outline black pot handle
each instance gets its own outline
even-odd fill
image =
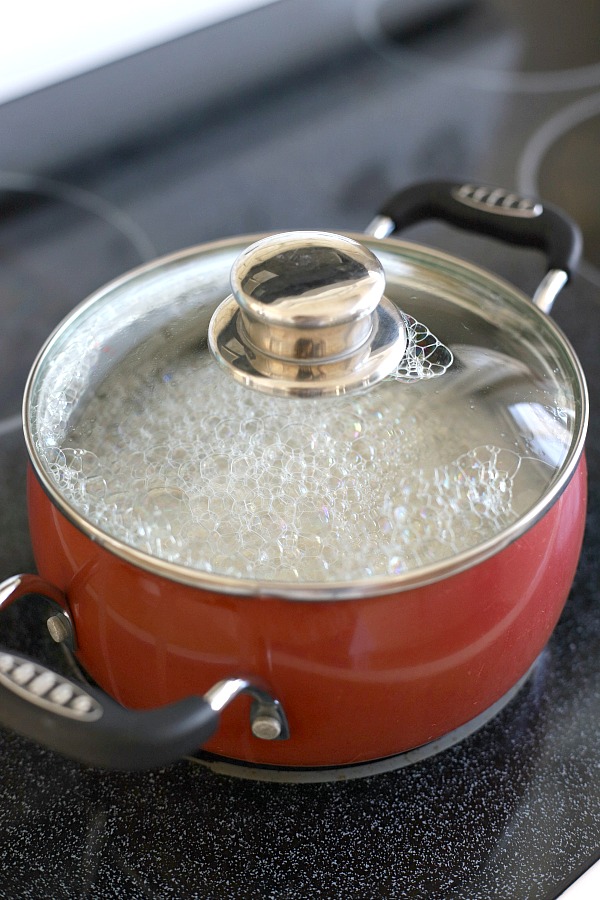
[[[263,690],[244,678],[230,678],[217,683],[203,697],[193,696],[157,709],[138,711],[124,708],[95,687],[80,684],[13,650],[0,646],[0,724],[61,754],[89,765],[113,769],[138,770],[164,766],[194,752],[212,736],[218,727],[221,710],[241,693],[250,693],[254,699],[251,714],[252,730],[256,736],[271,739],[282,739],[288,736],[285,717],[279,703]],[[42,594],[55,605],[56,612],[49,620],[49,630],[56,640],[74,641],[66,600],[57,589],[35,576],[22,575],[6,580],[0,587],[0,611],[21,597],[31,593]]]
[[[582,252],[581,232],[575,222],[561,209],[501,188],[447,181],[430,181],[416,184],[398,192],[383,205],[378,216],[367,229],[367,233],[380,237],[384,237],[427,219],[439,219],[463,229],[495,237],[509,243],[543,250],[547,256],[548,274],[533,299],[536,304],[548,312],[558,291],[570,279],[577,268]],[[542,286],[547,294],[549,281],[553,283],[553,297],[541,296]]]

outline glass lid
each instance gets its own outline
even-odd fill
[[[433,581],[480,561],[508,544],[539,518],[565,486],[581,454],[587,418],[586,389],[577,359],[556,326],[518,291],[488,273],[436,251],[394,240],[295,233],[259,241],[244,237],[188,250],[145,266],[107,286],[75,310],[49,339],[31,374],[25,398],[25,430],[32,461],[50,496],[76,525],[122,557],[182,582],[236,592],[327,599],[387,592]],[[308,265],[302,242],[307,238],[312,249]]]

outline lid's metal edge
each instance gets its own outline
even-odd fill
[[[47,476],[36,451],[29,427],[29,405],[36,374],[46,355],[65,330],[90,307],[119,286],[154,269],[170,265],[196,255],[254,241],[264,235],[242,235],[195,246],[166,255],[136,268],[108,283],[79,304],[51,333],[35,358],[25,386],[22,409],[24,437],[31,464],[47,496],[75,527],[104,549],[147,572],[191,587],[240,596],[275,598],[293,601],[326,602],[357,599],[398,593],[435,583],[480,564],[507,547],[534,526],[554,504],[570,482],[583,453],[589,418],[589,396],[584,372],[573,347],[556,322],[535,307],[530,298],[509,282],[492,272],[454,256],[423,245],[392,239],[377,239],[360,233],[344,232],[347,236],[369,244],[376,254],[378,246],[395,254],[401,249],[410,255],[425,256],[485,279],[526,303],[531,314],[537,315],[564,347],[567,352],[576,377],[581,403],[579,426],[559,476],[537,503],[514,523],[487,541],[461,553],[399,575],[370,577],[343,582],[313,582],[301,583],[253,580],[196,570],[157,558],[124,544],[89,522],[61,496]]]

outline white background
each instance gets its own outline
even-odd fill
[[[251,8],[267,4],[275,0],[98,0],[19,0],[3,4],[0,28],[0,103],[16,98],[34,90],[213,23]]]

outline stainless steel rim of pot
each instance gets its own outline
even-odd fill
[[[251,234],[208,243],[164,256],[131,271],[102,287],[76,307],[50,335],[40,351],[29,374],[23,397],[23,424],[25,441],[32,466],[44,491],[51,501],[77,529],[115,556],[143,570],[171,581],[189,586],[238,596],[275,597],[292,601],[340,601],[393,594],[440,581],[479,564],[500,552],[535,525],[555,503],[570,482],[583,453],[589,417],[588,391],[582,367],[569,341],[555,322],[544,313],[534,307],[530,298],[515,287],[498,276],[461,259],[431,248],[394,239],[371,238],[362,233],[344,232],[345,236],[365,244],[376,252],[379,247],[395,256],[402,253],[423,255],[437,263],[456,268],[474,280],[484,277],[494,288],[524,304],[530,315],[538,316],[540,327],[553,335],[567,355],[573,371],[574,393],[580,404],[581,412],[570,449],[556,478],[538,501],[511,525],[488,540],[456,555],[397,575],[377,576],[345,582],[319,582],[295,583],[247,579],[196,570],[152,556],[128,545],[106,533],[88,521],[64,499],[46,475],[37,451],[32,433],[30,411],[34,381],[41,365],[61,336],[92,306],[99,303],[114,289],[157,269],[174,265],[198,254],[214,253],[262,239],[265,234]]]

